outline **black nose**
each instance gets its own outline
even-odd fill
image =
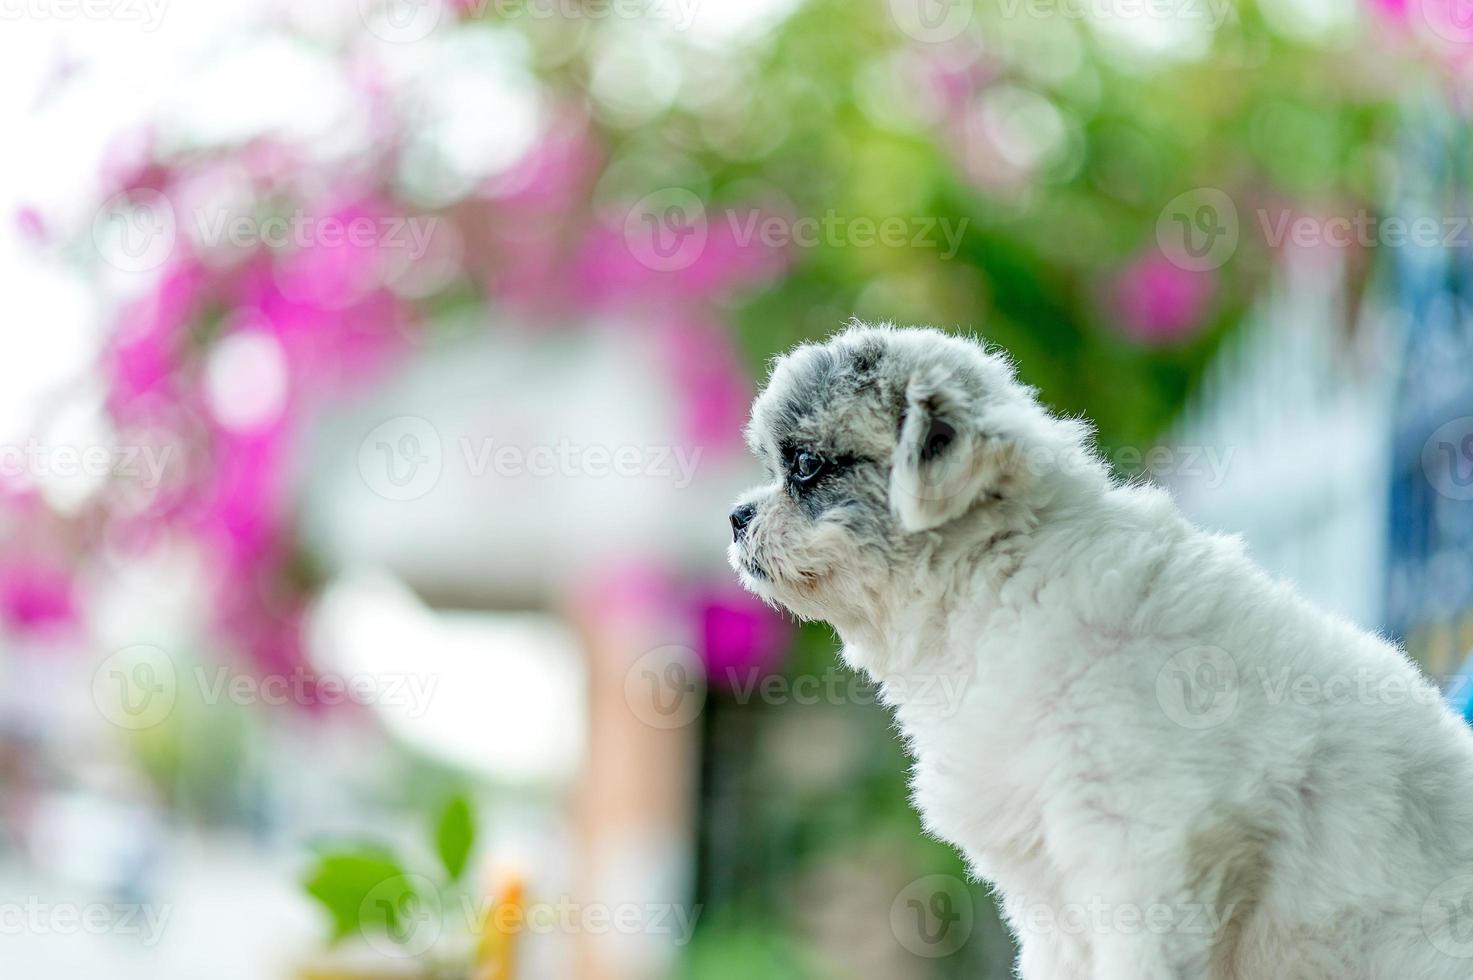
[[[755,505],[749,504],[741,504],[734,509],[729,516],[730,523],[732,528],[734,541],[740,541],[756,513]]]

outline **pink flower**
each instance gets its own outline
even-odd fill
[[[266,673],[291,676],[305,669],[306,659],[303,631],[307,602],[294,591],[282,589],[283,569],[280,565],[263,565],[223,581],[217,601],[217,621],[221,629],[254,666]]]
[[[764,215],[756,210],[731,212],[737,220],[694,218],[691,228],[699,244],[670,268],[645,256],[637,229],[632,233],[621,214],[619,227],[598,226],[589,233],[571,275],[579,299],[595,309],[639,303],[646,305],[719,300],[737,289],[769,280],[788,263],[783,250],[765,243],[759,234],[746,235],[747,228],[757,229]]]
[[[711,683],[738,685],[766,676],[776,670],[791,640],[791,629],[782,618],[751,595],[734,587],[722,587],[704,593],[697,598],[696,612],[699,622],[700,651]]]
[[[217,431],[210,486],[206,489],[198,516],[200,528],[214,543],[218,558],[232,568],[255,564],[274,555],[289,526],[291,485],[286,467],[289,447],[286,427],[279,423],[267,430],[244,435]]]
[[[523,158],[506,171],[490,179],[482,190],[494,200],[522,206],[534,205],[554,215],[562,214],[569,201],[581,200],[598,176],[604,156],[590,130],[587,117],[579,113],[566,112],[554,122]]]
[[[567,284],[583,232],[581,208],[599,174],[603,155],[583,114],[569,112],[556,119],[538,141],[514,166],[484,183],[479,196],[462,203],[459,226],[467,238],[467,259],[478,267],[474,271],[498,299],[515,305],[534,319],[556,321],[568,314],[575,298]]]
[[[349,306],[383,284],[391,244],[386,219],[396,211],[392,206],[369,202],[343,207],[323,206],[305,209],[308,220],[298,232],[302,240],[283,250],[277,266],[276,279],[284,293],[321,307],[340,308]],[[402,226],[396,237],[406,237]]]
[[[23,206],[17,210],[15,217],[17,227],[23,237],[33,244],[43,244],[47,241],[48,233],[45,222],[37,208],[29,206]]]
[[[1473,0],[1418,0],[1417,12],[1435,37],[1456,46],[1466,45],[1473,41]],[[1408,10],[1407,0],[1381,0],[1381,6],[1388,14],[1399,14],[1405,17]],[[1455,63],[1466,60],[1466,53],[1454,47],[1442,51],[1448,61]]]
[[[42,633],[75,624],[78,614],[73,581],[70,573],[60,562],[30,556],[9,559],[0,569],[0,616],[8,627],[19,633],[30,634]]]
[[[587,578],[571,590],[573,603],[577,617],[591,623],[662,623],[671,619],[676,610],[678,596],[675,584],[664,566],[652,560],[631,557],[590,572]]]
[[[740,435],[753,394],[752,383],[731,340],[730,332],[715,322],[694,318],[678,318],[666,328],[663,337],[666,346],[669,376],[683,398],[683,431],[691,445],[708,452],[738,451],[743,444]]]
[[[1150,344],[1173,343],[1187,338],[1203,326],[1210,302],[1216,290],[1216,273],[1192,271],[1180,268],[1159,252],[1152,251],[1134,260],[1118,274],[1110,288],[1110,299],[1124,333],[1138,341]]]
[[[131,303],[122,310],[110,350],[105,356],[115,407],[168,387],[185,354],[187,330],[203,302],[204,274],[199,266],[179,262],[163,272],[153,292]]]
[[[407,315],[396,296],[378,288],[340,307],[336,302],[320,303],[314,296],[289,294],[272,281],[258,281],[243,299],[240,308],[255,314],[276,336],[286,354],[294,376],[316,393],[377,376],[387,363],[407,349]]]

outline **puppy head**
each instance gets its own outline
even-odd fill
[[[916,583],[921,563],[949,540],[980,534],[983,514],[1015,517],[1031,480],[1021,452],[1047,437],[1052,423],[1003,358],[976,343],[929,329],[901,329],[855,325],[823,344],[801,346],[776,361],[768,383],[754,403],[747,442],[767,470],[768,483],[743,496],[732,515],[731,563],[749,590],[806,618],[844,619],[893,595],[896,582]]]

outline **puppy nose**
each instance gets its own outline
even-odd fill
[[[746,529],[754,517],[756,512],[755,506],[751,504],[741,504],[730,513],[729,518],[733,533],[733,541],[739,541],[743,536]]]

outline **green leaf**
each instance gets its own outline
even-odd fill
[[[459,881],[465,869],[475,840],[474,818],[471,804],[465,796],[457,796],[449,801],[439,818],[435,834],[436,849],[442,864],[452,881]]]
[[[325,907],[332,919],[332,941],[336,942],[367,928],[394,933],[400,929],[399,914],[415,891],[404,869],[392,854],[376,848],[363,848],[355,850],[330,852],[320,855],[304,882],[305,891]]]

